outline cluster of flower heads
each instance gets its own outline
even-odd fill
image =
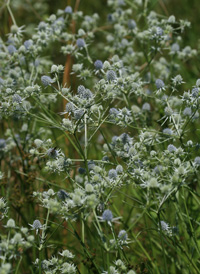
[[[127,267],[127,265],[120,259],[119,259],[115,261],[113,265],[109,267],[109,270],[101,272],[103,273],[101,274],[109,274],[107,273],[114,274],[120,274],[124,273],[131,274],[135,274],[137,273],[133,270]]]
[[[54,256],[48,260],[44,260],[41,262],[41,266],[43,273],[47,274],[54,273],[69,273],[73,274],[77,273],[77,271],[76,267],[72,262],[73,257],[74,259],[74,255],[68,250],[64,250],[61,252],[59,252],[59,258]],[[40,265],[39,259],[36,259],[36,260],[34,263],[37,268],[39,268],[39,263]]]
[[[99,16],[95,14],[91,16],[84,16],[81,11],[74,12],[70,5],[40,23],[31,38],[24,41],[23,28],[13,25],[7,41],[0,40],[0,59],[1,63],[0,78],[0,118],[18,123],[16,128],[9,127],[0,139],[0,159],[6,159],[14,171],[19,164],[19,174],[25,175],[28,168],[49,177],[56,190],[52,188],[43,191],[36,189],[32,195],[39,200],[41,207],[46,209],[50,215],[68,221],[88,221],[95,225],[102,246],[107,252],[126,249],[130,242],[126,230],[115,228],[122,225],[120,212],[112,209],[112,199],[125,188],[143,193],[143,202],[154,208],[161,207],[171,194],[178,192],[181,186],[188,186],[191,177],[197,179],[200,166],[199,145],[189,134],[190,127],[197,127],[199,122],[200,96],[200,78],[188,89],[181,74],[181,63],[197,55],[197,51],[189,46],[184,46],[181,38],[178,33],[190,24],[186,21],[178,20],[173,16],[166,18],[158,16],[154,11],[147,12],[146,23],[142,27],[137,16],[132,17],[132,10],[124,0],[107,0],[112,11],[108,14],[107,21],[111,31],[106,32],[105,55],[101,61],[101,56],[93,57],[100,47],[95,45],[95,34],[97,30]],[[8,258],[18,258],[22,255],[20,250],[24,251],[33,246],[34,238],[26,228],[16,227],[14,219],[9,219],[4,227],[12,232],[9,239],[3,236],[0,246],[3,263],[0,269],[2,273],[10,273],[12,268]],[[71,260],[75,257],[66,249],[61,253],[59,258],[55,256],[44,260],[36,259],[35,265],[45,273],[76,273],[77,269]],[[60,53],[74,58],[71,75],[77,81],[70,87],[61,80],[66,68],[60,64],[54,64],[45,57],[45,50],[51,48],[55,41],[60,43]],[[103,268],[102,273],[135,273],[128,265],[117,259],[109,269]],[[41,240],[39,250],[45,240],[47,225],[37,218],[29,226]],[[164,220],[155,226],[157,233],[172,236],[173,229]],[[5,199],[0,198],[0,219],[6,219],[8,208]],[[71,21],[79,21],[79,29],[74,33],[71,29]],[[62,136],[68,138],[67,145],[59,147]],[[143,0],[133,1],[136,8],[141,8]],[[65,102],[61,109],[56,110],[61,99]],[[108,227],[109,232],[105,232],[102,228]],[[96,52],[89,49],[93,47],[97,47]],[[100,152],[93,152],[93,146]],[[0,172],[0,180],[5,175]],[[62,180],[64,187],[59,185]],[[58,132],[62,134],[57,138]]]
[[[30,232],[28,228],[24,227],[20,227],[16,225],[15,220],[10,218],[10,220],[9,218],[4,226],[6,230],[7,234],[2,233],[1,236],[0,251],[0,257],[1,261],[0,272],[3,273],[9,273],[12,269],[12,265],[9,261],[17,261],[26,251],[34,246],[35,242],[35,238]]]

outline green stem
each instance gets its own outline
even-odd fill
[[[161,225],[160,214],[158,213],[159,226],[160,232],[161,243],[164,260],[165,272],[167,274],[168,274],[168,269],[167,264],[165,251],[164,246],[163,238],[163,234]]]
[[[39,248],[39,274],[43,273],[42,272],[41,266],[42,260],[42,251],[44,244],[45,239],[45,235],[47,228],[48,221],[49,217],[49,210],[48,208],[46,220],[44,227],[44,229],[42,231],[41,241],[39,242],[41,242]]]
[[[88,143],[87,128],[87,114],[84,115],[84,119],[85,133],[85,158],[87,161],[87,151]]]
[[[82,242],[85,243],[85,230],[84,219],[84,215],[85,214],[81,213],[81,219],[82,233]]]
[[[7,3],[7,8],[11,17],[14,24],[15,25],[17,26],[14,16],[10,7],[10,0],[8,0]]]
[[[19,267],[20,265],[22,260],[22,256],[21,256],[19,261],[17,265],[17,267],[15,273],[16,274],[18,273]]]

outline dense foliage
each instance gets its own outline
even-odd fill
[[[56,11],[44,20],[47,8],[44,0],[34,10],[38,18],[43,18],[38,25],[28,28],[18,25],[13,10],[17,10],[19,0],[12,6],[9,0],[4,3],[3,10],[8,12],[12,24],[7,35],[3,30],[0,42],[0,122],[1,129],[0,144],[0,184],[1,188],[0,209],[1,230],[0,245],[0,274],[19,273],[82,273],[122,274],[147,273],[200,273],[200,228],[199,205],[200,133],[199,120],[200,98],[200,79],[198,79],[198,47],[193,49],[183,37],[184,32],[191,31],[193,26],[186,20],[178,19],[173,15],[160,14],[150,0],[108,0],[106,20],[101,12],[88,15],[78,9],[78,1],[73,5]],[[188,69],[193,63],[193,77]]]

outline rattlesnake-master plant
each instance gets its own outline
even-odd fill
[[[200,83],[198,76],[190,87],[183,75],[191,58],[195,64],[198,53],[196,49],[192,49],[181,37],[185,27],[191,27],[189,22],[177,19],[173,15],[168,17],[151,10],[151,1],[107,0],[108,18],[101,18],[101,14],[86,15],[70,6],[56,12],[40,23],[31,37],[25,38],[25,26],[19,26],[8,1],[6,5],[13,24],[8,34],[0,43],[0,102],[1,130],[0,149],[1,171],[1,189],[0,210],[1,214],[0,273],[82,273],[130,273],[200,273],[199,224],[199,169],[200,165],[199,142],[200,133],[199,125]],[[54,61],[56,55],[61,57],[58,63]]]

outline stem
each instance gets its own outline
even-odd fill
[[[41,266],[42,260],[42,250],[44,245],[42,244],[44,244],[45,236],[46,231],[49,217],[49,208],[48,210],[46,220],[44,227],[44,229],[42,231],[41,241],[40,241],[41,243],[39,247],[39,274],[43,273],[42,272]]]
[[[18,273],[19,267],[20,265],[22,260],[22,256],[21,256],[19,261],[17,265],[17,267],[15,273],[16,274]]]
[[[160,232],[161,238],[160,236],[161,240],[161,243],[163,254],[164,259],[165,273],[168,274],[168,269],[167,265],[166,256],[164,248],[163,237],[162,229],[161,225],[160,214],[158,213],[159,226]]]
[[[6,6],[7,4],[7,8],[11,17],[14,24],[15,25],[17,26],[14,16],[10,7],[10,0],[8,0]]]
[[[82,242],[85,243],[85,239],[84,241],[85,235],[85,230],[84,219],[84,215],[85,214],[81,213],[81,219],[82,233]]]
[[[107,250],[107,264],[108,270],[108,274],[110,274],[110,263],[109,252]]]
[[[85,114],[84,117],[85,133],[85,158],[87,161],[87,151],[88,143],[87,128],[87,114]]]

